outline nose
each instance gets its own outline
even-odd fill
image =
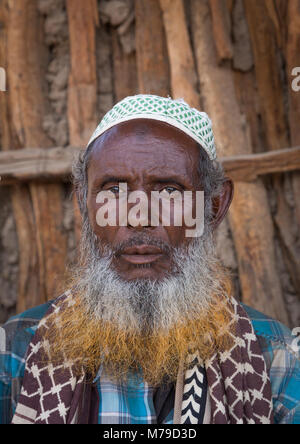
[[[143,190],[138,190],[130,193],[128,197],[127,212],[127,226],[130,228],[134,228],[140,230],[147,228],[155,228],[151,224],[151,195]]]

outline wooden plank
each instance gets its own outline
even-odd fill
[[[233,237],[237,257],[242,297],[243,301],[287,324],[288,320],[286,309],[283,298],[276,264],[274,244],[274,230],[269,207],[267,193],[261,180],[249,183],[239,182],[235,184],[235,193],[228,217]],[[192,33],[201,91],[200,92],[204,109],[211,117],[214,127],[214,131],[218,153],[224,157],[240,154],[248,155],[252,153],[252,148],[247,139],[235,91],[232,68],[228,66],[218,66],[218,61],[212,29],[212,24],[208,0],[191,0]]]
[[[226,172],[234,181],[245,182],[255,181],[259,176],[266,174],[275,173],[298,170],[300,169],[300,147],[278,150],[274,152],[269,152],[228,157],[221,159]]]
[[[219,62],[226,60],[231,60],[233,57],[233,49],[231,40],[230,23],[230,16],[226,0],[210,0],[210,5],[212,17],[213,30],[215,43]]]
[[[11,150],[7,152],[0,152],[0,173],[1,179],[0,184],[10,184],[20,182],[27,182],[31,180],[50,182],[53,181],[59,181],[70,176],[72,163],[78,153],[80,152],[81,148],[70,148],[56,147],[47,149],[39,148],[30,148],[19,150]]]
[[[287,32],[287,39],[285,48],[286,56],[286,73],[288,86],[287,91],[289,103],[288,106],[289,111],[288,113],[290,132],[291,144],[300,144],[300,127],[299,123],[300,109],[300,93],[296,91],[291,87],[293,79],[292,73],[293,67],[300,67],[300,0],[289,0],[287,7],[288,7],[287,20],[286,26]],[[298,226],[300,230],[300,201],[299,197],[300,193],[300,173],[296,172],[292,177],[293,184],[294,196],[298,196],[295,200],[295,207]]]
[[[128,96],[136,94],[138,89],[137,73],[136,56],[135,52],[128,54],[124,53],[123,49],[120,43],[118,31],[114,29],[112,32],[112,48],[113,70],[113,83],[116,101],[119,101]]]
[[[38,181],[48,182],[65,180],[69,181],[71,177],[72,164],[74,160],[82,150],[82,148],[76,147],[56,147],[47,149],[37,148],[32,149],[12,150],[5,152],[0,152],[0,185],[4,185],[15,184],[19,182]],[[249,154],[224,157],[219,158],[227,175],[235,181],[248,182],[254,181],[261,175],[286,171],[300,170],[300,147],[294,147],[280,150],[256,154]]]
[[[31,304],[36,306],[40,301],[38,263],[38,259],[36,243],[36,232],[33,214],[32,204],[29,189],[27,185],[18,184],[10,188],[10,195],[18,239],[19,255],[18,292],[17,299],[18,311],[22,311],[22,309]],[[9,104],[10,93],[9,88],[5,94],[0,93],[0,115],[1,137],[1,146],[2,150],[1,154],[5,154],[7,150],[19,147],[19,143],[14,135],[14,131],[10,119],[10,102]],[[0,2],[0,19],[1,23],[0,30],[0,55],[1,65],[5,67],[7,74],[11,74],[8,68],[8,52],[7,45],[9,21],[9,9],[7,0]]]
[[[261,110],[261,115],[266,135],[267,144],[270,149],[279,149],[288,146],[287,131],[283,95],[283,87],[281,82],[276,43],[276,35],[268,9],[266,5],[269,0],[254,1],[250,0],[245,0],[244,5],[251,39],[255,65],[256,80]]]
[[[70,138],[70,144],[80,146],[85,146],[92,134],[97,124],[97,82],[96,59],[96,42],[95,37],[98,20],[97,9],[95,5],[95,0],[67,0],[68,24],[69,28],[71,69],[69,77],[68,92],[68,118]]]
[[[287,29],[286,54],[286,68],[287,82],[288,86],[287,91],[289,99],[289,121],[292,143],[296,144],[300,143],[300,127],[299,123],[300,107],[300,96],[299,92],[293,90],[292,86],[292,82],[295,77],[291,74],[294,67],[299,67],[300,65],[300,0],[290,0],[288,3],[288,11],[286,27]]]
[[[139,93],[148,94],[154,94],[162,96],[166,96],[170,93],[168,57],[166,43],[166,38],[163,23],[161,8],[158,0],[135,0],[135,14],[136,26],[135,30],[136,38],[136,54],[138,85]]]
[[[19,258],[18,285],[17,306],[15,311],[21,312],[31,307],[36,306],[42,303],[46,297],[44,292],[41,288],[38,251],[37,250],[36,227],[30,192],[28,185],[19,184],[12,187],[11,194],[13,212],[15,220],[18,239]]]
[[[284,88],[281,80],[280,69],[278,61],[278,44],[280,47],[283,36],[283,31],[279,36],[279,14],[275,8],[270,8],[269,0],[263,0],[258,2],[248,0],[244,2],[248,22],[254,57],[257,86],[262,114],[263,129],[266,137],[268,148],[277,150],[289,144],[288,136],[289,132],[284,103]],[[299,253],[295,244],[296,236],[293,235],[293,213],[284,193],[284,177],[278,176],[273,178],[273,187],[276,193],[277,205],[274,220],[279,233],[279,237],[286,265],[293,282],[295,291],[300,297]],[[293,22],[299,23],[299,11],[296,4],[292,2],[294,18],[291,23],[294,28]],[[295,54],[300,48],[294,47]],[[297,201],[297,188],[294,200]],[[292,129],[294,123],[292,118]],[[290,98],[294,97],[289,93]],[[291,89],[291,84],[288,89]]]
[[[173,99],[183,98],[191,107],[199,108],[200,104],[200,100],[197,88],[197,78],[194,60],[188,30],[185,14],[184,5],[182,0],[160,0],[160,4],[163,12],[163,17],[166,35],[170,66],[171,82],[171,88]]]
[[[7,2],[1,2],[5,17],[4,24],[7,42],[6,51],[8,82],[9,87],[1,104],[2,111],[0,116],[5,119],[4,127],[3,149],[41,146],[45,147],[53,145],[43,130],[43,117],[46,111],[46,105],[44,92],[45,66],[45,52],[43,47],[42,22],[37,9],[37,3],[33,0],[25,0],[21,2],[14,0]],[[60,184],[41,184],[32,183],[28,185],[19,185],[12,188],[12,201],[17,230],[19,246],[19,286],[17,306],[17,311],[22,311],[56,296],[55,289],[55,284],[64,271],[66,260],[66,236],[62,231],[63,215],[62,188]],[[51,206],[47,199],[51,194]],[[43,219],[39,216],[44,208]],[[51,259],[48,252],[52,253]]]
[[[71,145],[84,147],[87,143],[98,123],[97,118],[97,81],[96,58],[96,28],[99,24],[99,20],[96,0],[67,0],[68,23],[70,44],[71,71],[69,76],[68,89],[68,101],[67,110],[70,137],[69,141]],[[74,193],[73,203],[74,209],[75,231],[77,242],[79,242],[81,234],[81,217],[76,196]]]

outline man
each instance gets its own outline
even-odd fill
[[[72,275],[68,291],[55,300],[10,319],[1,329],[1,422],[24,423],[190,423],[194,424],[209,423],[300,423],[299,357],[289,330],[279,323],[234,300],[228,275],[217,258],[214,250],[213,233],[223,219],[232,200],[233,186],[217,161],[211,124],[207,115],[189,107],[184,101],[148,95],[126,97],[105,115],[74,169],[74,182],[82,216],[81,257]],[[198,197],[201,190],[204,194],[203,230],[188,231],[200,218]],[[163,205],[169,203],[169,219],[164,217]],[[150,200],[159,195],[158,207]],[[145,196],[149,198],[146,204],[140,205]]]

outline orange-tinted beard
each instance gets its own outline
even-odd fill
[[[210,357],[217,351],[222,351],[230,347],[234,325],[230,301],[226,297],[213,300],[208,308],[201,313],[193,313],[192,319],[183,319],[177,324],[168,330],[137,332],[130,328],[131,327],[119,329],[117,323],[103,322],[91,318],[87,313],[79,298],[73,295],[75,302],[72,308],[64,309],[50,315],[47,321],[48,328],[43,332],[44,338],[48,340],[50,344],[48,359],[53,363],[59,363],[63,360],[74,362],[74,369],[80,373],[83,367],[89,378],[94,379],[101,363],[109,378],[116,382],[125,381],[130,372],[141,372],[145,380],[151,385],[155,386],[167,381],[171,382],[176,380],[180,361],[184,362],[188,353],[198,352],[203,361]]]

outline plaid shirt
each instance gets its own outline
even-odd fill
[[[274,415],[275,423],[286,424],[300,424],[300,359],[299,352],[295,346],[295,338],[287,328],[280,323],[247,306],[243,305],[251,320],[259,341],[269,372],[272,388]],[[10,423],[15,410],[23,379],[25,364],[25,357],[28,346],[37,328],[39,322],[49,308],[51,301],[9,319],[0,330],[0,424]],[[153,401],[153,388],[149,387],[143,380],[129,379],[126,386],[111,383],[105,375],[99,373],[96,378],[99,397],[98,424],[152,424],[157,422],[157,417]],[[163,422],[168,424],[172,423],[173,412],[172,409]]]

